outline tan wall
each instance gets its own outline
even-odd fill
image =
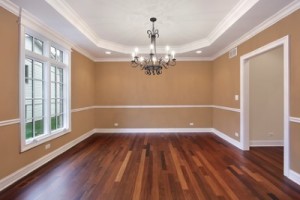
[[[238,46],[238,56],[229,60],[227,53],[216,59],[213,63],[213,100],[214,104],[237,108],[239,108],[239,101],[235,102],[233,96],[235,94],[239,94],[240,72],[239,65],[241,55],[244,55],[254,50],[289,34],[290,40],[290,108],[291,116],[296,117],[300,117],[300,108],[299,104],[300,100],[300,94],[299,90],[300,80],[300,61],[299,57],[300,47],[299,43],[300,41],[300,27],[298,23],[300,20],[300,12],[298,9],[297,11],[278,22],[272,26],[265,30]],[[216,118],[219,118],[219,121],[225,121],[226,122],[230,115],[232,115],[230,111],[227,111],[228,114],[221,116],[213,114],[214,129],[217,125]],[[291,155],[291,162],[294,163],[299,159],[300,151],[298,151]],[[240,125],[238,120],[237,123],[232,125],[231,129],[238,130]],[[296,148],[295,145],[299,145],[299,142],[292,141],[291,148]],[[293,165],[295,171],[300,172],[300,167]],[[232,132],[223,132],[227,134],[232,137]]]
[[[290,142],[291,146],[290,150],[291,158],[291,169],[292,169],[297,172],[300,173],[300,156],[299,151],[300,153],[300,147],[299,143],[300,139],[300,124],[298,123],[293,123],[292,121],[290,128]]]
[[[283,47],[281,46],[254,57],[249,60],[249,112],[249,132],[250,140],[265,140],[283,140],[283,67]]]
[[[56,139],[50,141],[51,147],[49,150],[45,150],[45,146],[43,144],[24,152],[20,153],[20,125],[18,124],[4,126],[0,126],[0,179],[5,177],[14,172],[44,156],[54,150],[77,138],[95,127],[94,119],[95,115],[94,110],[89,110],[73,113],[72,114],[72,132]],[[19,94],[19,68],[18,59],[19,61],[18,30],[17,17],[0,7],[0,19],[1,23],[0,32],[0,53],[1,57],[0,62],[0,89],[4,95],[0,95],[0,121],[2,121],[19,118]],[[94,105],[95,99],[95,94],[94,90],[95,82],[95,67],[93,62],[76,52],[72,52],[72,108],[79,108]]]
[[[0,121],[18,118],[19,116],[18,103],[19,105],[19,94],[18,90],[19,80],[19,68],[18,57],[19,53],[18,42],[19,41],[18,37],[18,26],[17,22],[18,18],[7,11],[0,7],[0,42],[0,53],[1,57],[0,62],[0,89],[1,93],[0,98],[0,115]]]
[[[164,70],[162,75],[156,76],[147,76],[140,69],[131,67],[129,62],[113,62],[109,63],[97,63],[96,72],[96,104],[99,105],[175,105],[207,105],[211,104],[212,94],[211,86],[212,72],[211,62],[178,62],[177,65],[166,70]]]
[[[95,105],[95,80],[96,76],[95,71],[95,63],[89,59],[79,53],[73,50],[72,55],[72,70],[71,68],[72,73],[71,86],[72,106],[71,104],[72,109],[86,107]]]
[[[213,128],[214,128],[223,133],[225,133],[230,137],[234,139],[239,141],[240,137],[239,135],[235,137],[235,133],[239,133],[240,128],[239,124],[240,120],[240,116],[238,112],[235,112],[221,109],[213,108]]]
[[[178,62],[176,66],[163,71],[163,74],[158,76],[147,76],[140,69],[131,67],[129,62],[117,62],[113,63],[97,63],[96,72],[96,104],[99,105],[210,105],[212,98],[212,89],[211,85],[212,75],[212,62]],[[97,128],[104,128],[113,127],[113,123],[119,123],[119,128],[180,128],[189,127],[190,122],[194,123],[193,128],[198,127],[204,128],[212,126],[211,117],[211,108],[196,109],[186,108],[167,108],[115,109],[96,109],[97,120],[96,124]]]
[[[96,114],[96,120],[97,118],[96,127],[99,128],[212,128],[212,112],[211,108],[141,108],[128,108],[117,109],[113,108],[111,109],[97,109]],[[118,127],[114,127],[114,123],[118,123],[120,125]],[[191,126],[188,124],[192,122],[195,125]]]

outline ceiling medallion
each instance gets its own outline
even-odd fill
[[[150,39],[151,39],[150,50],[149,58],[146,58],[142,56],[138,56],[138,48],[136,48],[134,52],[132,54],[131,66],[134,67],[139,67],[142,69],[140,70],[145,70],[145,74],[148,75],[158,75],[162,74],[162,70],[163,68],[167,69],[171,66],[175,66],[176,64],[175,53],[173,50],[170,54],[170,48],[168,45],[166,48],[166,55],[163,57],[158,58],[158,56],[156,52],[156,38],[160,37],[159,36],[159,30],[154,28],[154,24],[156,20],[157,19],[153,17],[149,19],[152,23],[152,30],[148,30],[147,33]]]

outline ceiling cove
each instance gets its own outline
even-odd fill
[[[122,53],[127,54],[131,53],[136,46],[137,45],[131,45],[131,46],[118,43],[111,41],[106,40],[98,36],[97,34],[67,2],[68,1],[54,0],[45,0],[50,5],[74,26],[84,35],[92,42],[98,47],[105,49]],[[214,42],[229,28],[255,5],[259,0],[240,0],[234,6],[209,34],[203,38],[199,38],[198,40],[190,42],[185,44],[174,46],[171,44],[176,53],[183,53],[192,51],[203,48],[209,46]],[[149,45],[146,46],[140,46],[138,50],[142,53],[149,53]],[[165,51],[165,47],[159,46],[157,48],[158,53],[162,53]],[[147,36],[145,33],[145,40]]]

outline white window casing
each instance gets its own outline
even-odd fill
[[[23,19],[21,15],[20,20],[20,68],[19,72],[20,76],[19,81],[20,79],[20,113],[21,125],[20,123],[21,152],[22,152],[61,136],[71,131],[71,84],[70,80],[71,72],[71,50],[69,45],[59,37],[46,29],[27,19]],[[25,95],[25,87],[29,80],[33,84],[35,81],[33,75],[29,78],[25,78],[25,61],[26,59],[33,60],[33,62],[38,62],[43,64],[43,76],[42,80],[35,80],[39,83],[43,83],[43,95],[41,99],[42,105],[42,116],[44,121],[38,121],[42,128],[43,133],[35,137],[35,133],[32,133],[32,137],[26,139],[26,129],[25,101],[29,91]],[[62,109],[60,112],[56,111],[55,120],[62,116],[62,125],[56,126],[55,130],[52,130],[51,125],[52,118],[51,115],[51,66],[55,67],[55,69],[62,69],[63,78],[62,82],[52,82],[55,86],[55,88],[62,88],[62,96],[56,97],[54,109],[58,109],[57,102],[61,102]],[[25,49],[25,33],[43,42],[43,56],[32,51]],[[63,59],[59,61],[50,58],[50,50],[51,46],[61,51],[57,54],[63,54]],[[31,112],[33,112],[26,116],[32,116],[32,132],[36,131],[34,128],[35,126],[36,120],[41,118],[35,118],[34,113],[40,111],[33,107]],[[40,93],[42,92],[32,87],[32,93]],[[32,95],[32,102],[41,100]],[[32,73],[34,73],[35,67],[32,67]],[[59,122],[55,121],[56,125]]]

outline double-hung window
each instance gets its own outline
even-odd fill
[[[70,59],[70,50],[46,37],[39,33],[23,27],[21,30],[21,45],[20,80],[20,90],[21,101],[20,105],[21,121],[21,150],[23,151],[62,135],[70,131]]]

